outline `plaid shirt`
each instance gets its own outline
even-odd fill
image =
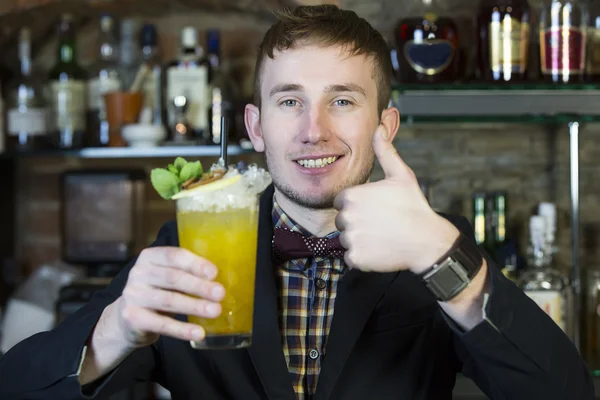
[[[293,382],[294,390],[298,400],[308,400],[314,395],[322,362],[326,354],[327,339],[334,311],[334,306],[338,284],[346,269],[343,259],[316,257],[292,260],[276,266],[276,273],[279,298],[279,323],[284,354]],[[272,215],[274,227],[283,227],[310,237],[315,237],[288,217],[274,199]],[[332,237],[340,233],[334,232],[327,237]]]

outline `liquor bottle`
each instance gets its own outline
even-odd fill
[[[107,120],[104,94],[113,91],[119,91],[121,88],[121,83],[118,71],[118,40],[115,31],[115,21],[113,17],[109,15],[103,15],[100,19],[99,48],[99,57],[96,63],[91,69],[88,84],[88,112],[87,116],[88,130],[88,141],[90,146],[107,146],[109,142],[109,125]]]
[[[83,147],[86,128],[86,73],[77,62],[76,43],[76,33],[73,25],[72,16],[68,14],[63,14],[58,27],[58,56],[56,64],[49,73],[49,87],[51,107],[51,130],[55,138],[57,147],[64,148],[78,148]]]
[[[531,10],[527,0],[481,0],[477,20],[477,28],[479,37],[478,46],[478,70],[480,80],[498,82],[510,82],[521,81],[525,79],[527,70],[530,41],[530,18]]]
[[[472,197],[473,211],[473,223],[474,233],[475,239],[477,244],[481,246],[485,243],[486,235],[486,212],[485,214],[486,206],[486,193],[482,192],[475,192]]]
[[[568,277],[553,267],[552,245],[546,241],[548,237],[545,218],[536,214],[530,218],[530,245],[528,249],[528,259],[527,268],[519,278],[519,285],[531,299],[537,303],[567,335],[572,336],[572,313],[571,309],[572,299]]]
[[[453,19],[449,17],[439,0],[423,0],[423,14],[406,18],[399,21],[395,31],[400,78],[401,83],[422,83],[449,82],[457,80],[460,74],[460,55],[458,29]]]
[[[161,125],[164,123],[164,109],[162,101],[163,99],[162,93],[163,89],[162,68],[158,46],[158,35],[155,25],[151,24],[146,24],[142,26],[140,37],[140,42],[142,50],[142,62],[147,65],[149,72],[146,74],[142,88],[143,96],[143,107],[148,108],[152,110],[152,124]]]
[[[120,44],[119,69],[119,73],[123,89],[125,90],[129,90],[135,79],[140,67],[141,62],[139,42],[137,39],[138,29],[138,25],[136,21],[129,18],[121,20],[120,29],[120,35],[121,39]]]
[[[221,117],[224,116],[228,125],[228,138],[230,139],[236,134],[235,129],[235,101],[238,96],[237,89],[234,84],[232,79],[228,76],[222,67],[220,53],[220,34],[218,30],[207,30],[207,58],[209,62],[209,87],[210,103],[209,116],[211,135],[211,139],[210,144],[220,144],[221,140]]]
[[[561,84],[582,82],[585,76],[587,31],[588,25],[588,11],[586,2],[582,0],[550,0],[542,9],[540,16],[540,58],[541,72],[545,81]]]
[[[585,300],[585,314],[586,334],[584,343],[586,347],[585,352],[585,360],[591,370],[596,370],[600,368],[600,270],[596,268],[588,270],[587,274]]]
[[[33,73],[31,53],[31,34],[29,28],[22,28],[20,32],[19,47],[20,69],[20,77],[16,80],[16,84],[9,88],[9,92],[7,100],[7,144],[9,149],[18,151],[25,150],[48,149],[52,145],[48,129],[48,108],[43,95],[40,82]]]
[[[166,69],[166,100],[168,115],[168,124],[172,132],[177,132],[175,128],[177,111],[175,101],[175,97],[179,99],[177,103],[180,106],[184,104],[186,109],[185,116],[192,130],[186,132],[191,135],[182,137],[176,136],[172,137],[172,141],[189,142],[193,140],[206,144],[211,143],[211,136],[208,118],[209,112],[208,90],[209,68],[208,61],[198,56],[198,36],[196,28],[187,26],[182,29],[181,36],[181,48],[179,58],[169,63]],[[180,99],[185,97],[185,103]]]
[[[593,82],[600,82],[600,2],[596,0],[589,3],[589,13],[590,21],[587,32],[586,76],[586,80]]]

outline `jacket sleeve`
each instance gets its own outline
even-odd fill
[[[503,275],[498,266],[486,256],[490,286],[490,293],[484,306],[484,321],[466,333],[452,320],[446,314],[442,313],[455,334],[455,346],[457,353],[463,364],[462,373],[473,380],[492,400],[500,399],[523,400],[535,399],[594,400],[594,387],[590,372],[571,340],[550,317],[517,286]],[[471,225],[464,217],[450,219],[465,235],[475,240]]]
[[[138,381],[148,381],[155,370],[157,355],[157,345],[136,350],[115,369],[90,387],[90,393],[83,394],[78,378],[78,372],[87,340],[106,306],[114,302],[121,294],[127,280],[129,272],[135,262],[135,258],[113,279],[108,287],[96,293],[90,301],[52,330],[31,336],[11,348],[0,361],[0,399],[6,400],[21,399],[35,399],[62,400],[94,398],[116,392],[130,387]],[[161,246],[176,245],[177,238],[175,221],[164,224],[152,246]],[[160,381],[160,377],[154,377],[156,381]]]

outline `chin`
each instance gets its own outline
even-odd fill
[[[284,183],[276,182],[274,179],[274,186],[286,197],[295,203],[306,208],[321,209],[326,209],[333,208],[333,202],[336,196],[342,189],[335,187],[321,185],[317,186],[313,184],[301,185],[296,185],[292,186]]]

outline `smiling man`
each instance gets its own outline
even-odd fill
[[[219,267],[178,247],[176,223],[166,223],[152,247],[147,249],[102,292],[54,330],[29,338],[12,349],[0,363],[0,399],[56,399],[99,398],[139,381],[157,381],[171,391],[173,399],[336,399],[451,399],[457,372],[470,376],[491,399],[594,399],[593,386],[587,369],[571,342],[544,312],[482,255],[465,218],[437,214],[428,205],[410,168],[402,160],[391,143],[399,126],[399,110],[389,107],[391,68],[388,49],[381,35],[356,14],[330,6],[314,6],[281,14],[260,45],[256,71],[255,102],[246,108],[245,123],[256,151],[264,152],[274,183],[261,198],[253,343],[249,349],[225,351],[193,351],[186,341],[203,337],[196,327],[164,314],[217,316],[224,289],[213,281]],[[381,163],[386,179],[368,182],[376,158]]]

